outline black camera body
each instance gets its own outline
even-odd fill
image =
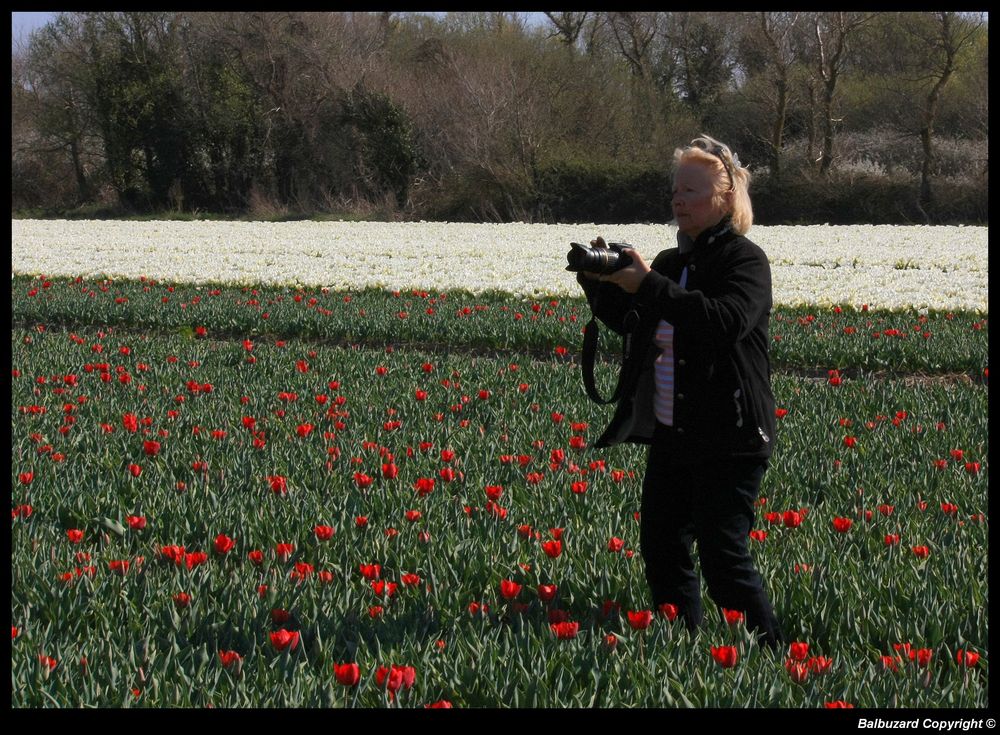
[[[592,247],[578,243],[572,241],[571,249],[567,255],[568,265],[565,270],[573,272],[585,272],[600,275],[607,275],[618,271],[632,264],[633,260],[627,251],[634,250],[633,246],[626,243],[608,243],[606,248]]]

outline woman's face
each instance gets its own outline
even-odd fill
[[[718,223],[732,209],[726,207],[732,198],[732,192],[725,192],[722,197],[716,198],[714,185],[716,176],[710,168],[703,164],[689,161],[680,163],[675,174],[672,203],[673,211],[678,229],[695,239],[700,233]]]

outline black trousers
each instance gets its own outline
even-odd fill
[[[655,608],[664,603],[676,604],[691,631],[699,626],[703,618],[699,580],[691,555],[692,543],[696,541],[701,570],[713,601],[722,608],[744,612],[746,627],[756,632],[761,643],[774,647],[782,642],[783,636],[761,578],[749,554],[748,537],[755,518],[755,501],[768,464],[767,460],[729,458],[691,464],[676,451],[674,429],[659,424],[650,449],[643,485],[640,521],[640,548]]]

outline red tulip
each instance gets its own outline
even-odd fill
[[[384,686],[389,692],[390,698],[401,688],[411,688],[415,680],[415,668],[411,666],[399,666],[394,664],[390,667],[380,666],[376,672],[376,681],[379,687]]]
[[[925,559],[929,557],[930,549],[926,546],[913,546],[912,550],[915,556],[919,558]]]
[[[68,540],[72,543],[76,544],[80,543],[83,539],[84,535],[84,531],[79,529],[68,529],[66,532]]]
[[[724,668],[732,668],[738,663],[738,652],[735,646],[718,646],[720,647],[711,646],[711,656]]]
[[[146,440],[148,441],[144,441],[143,446],[144,453],[148,456],[154,456],[158,455],[161,449],[161,445],[160,442]]]
[[[453,705],[449,701],[445,700],[440,700],[430,704],[425,704],[424,707],[428,709],[435,708],[453,708]]]
[[[802,516],[798,511],[790,510],[783,513],[783,521],[785,526],[789,528],[794,528],[800,526],[802,521]]]
[[[562,552],[562,543],[558,540],[551,540],[542,544],[542,547],[547,556],[551,558],[556,558],[560,556]]]
[[[850,518],[836,517],[833,520],[833,525],[836,531],[840,533],[847,533],[850,529],[853,523]]]
[[[653,614],[651,610],[633,611],[629,610],[627,613],[627,618],[630,626],[635,630],[642,630],[648,628],[652,621]]]
[[[921,648],[914,651],[911,651],[909,655],[910,659],[916,661],[920,667],[925,667],[929,664],[931,659],[933,656],[933,649]]]
[[[220,661],[225,668],[228,668],[243,661],[242,657],[236,651],[227,651],[219,650],[218,654],[220,659]]]
[[[797,661],[805,660],[808,655],[809,645],[808,643],[798,642],[791,642],[789,649],[789,656],[793,659]]]
[[[177,608],[187,608],[190,604],[191,598],[189,594],[182,592],[173,595],[173,600]]]
[[[421,497],[425,496],[431,493],[434,489],[435,481],[433,478],[420,477],[414,485],[414,488]]]
[[[342,685],[352,687],[356,686],[359,682],[360,678],[360,671],[357,663],[347,663],[343,664],[333,664],[336,680]]]
[[[675,620],[679,612],[679,610],[677,606],[671,603],[663,603],[658,606],[658,611],[670,621]]]
[[[538,596],[541,601],[547,603],[553,600],[557,591],[557,586],[553,584],[549,585],[539,584],[537,588]]]
[[[517,597],[521,590],[522,586],[514,581],[505,579],[500,582],[500,591],[503,598],[507,600],[512,600]]]
[[[565,622],[550,623],[550,628],[559,640],[566,640],[575,638],[579,630],[579,622],[563,621]]]
[[[957,652],[956,659],[959,665],[968,668],[976,667],[980,656],[977,652],[960,649]]]
[[[608,551],[615,553],[620,552],[624,546],[624,542],[621,538],[613,537],[608,541]]]
[[[827,657],[819,656],[809,658],[807,665],[810,672],[818,675],[827,673],[832,664],[832,659]]]
[[[234,540],[226,535],[224,534],[219,534],[214,541],[214,548],[217,553],[222,554],[228,553],[234,547]]]
[[[293,632],[283,629],[270,633],[270,639],[273,646],[276,650],[281,651],[286,649],[290,650],[294,650],[297,646],[299,642],[299,632]]]
[[[737,625],[744,620],[744,613],[736,610],[729,610],[724,608],[723,611],[724,617],[727,623],[731,626]]]
[[[800,684],[804,683],[808,677],[809,670],[807,665],[793,659],[788,659],[785,663],[785,667],[789,674],[789,675],[793,682]]]
[[[321,541],[326,541],[331,539],[334,534],[334,529],[332,526],[322,525],[316,525],[314,528],[314,533],[317,539]]]
[[[145,516],[135,516],[131,515],[127,517],[127,521],[130,527],[134,530],[141,530],[145,528],[147,522]]]

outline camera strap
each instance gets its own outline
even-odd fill
[[[594,369],[599,332],[596,316],[594,316],[594,303],[591,302],[592,317],[585,327],[584,336],[582,362],[582,369],[585,389],[589,398],[599,404],[608,404],[617,402],[621,397],[624,391],[626,383],[626,376],[633,349],[633,333],[640,320],[638,312],[633,309],[626,313],[623,322],[624,330],[622,352],[622,362],[616,387],[611,397],[604,400],[597,391],[594,378]]]

